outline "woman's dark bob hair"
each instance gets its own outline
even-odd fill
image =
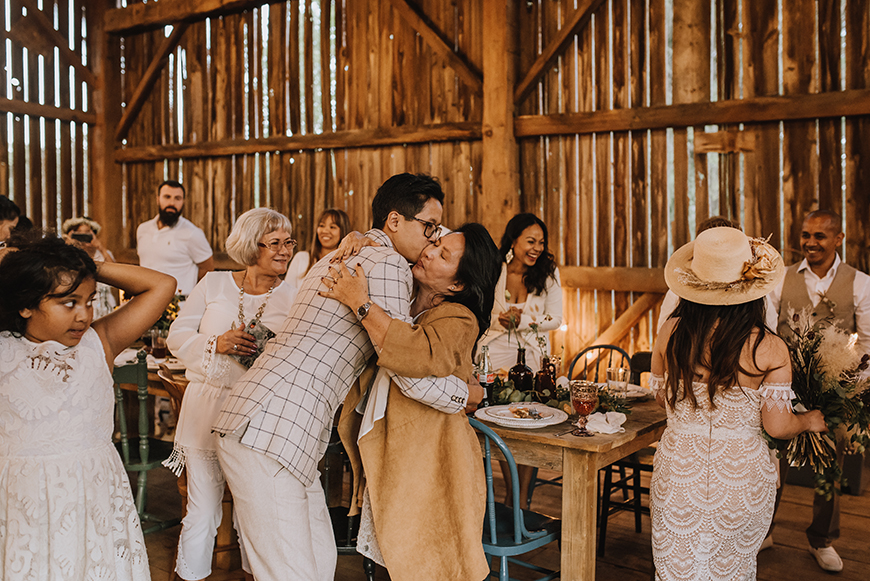
[[[478,340],[489,327],[494,300],[495,289],[501,270],[498,250],[488,231],[480,223],[466,223],[453,232],[464,234],[465,249],[457,268],[456,279],[463,284],[463,289],[454,295],[445,296],[445,301],[461,304],[471,310],[477,320],[479,328]]]
[[[548,230],[544,222],[532,213],[521,213],[516,215],[508,222],[503,235],[499,249],[502,259],[506,261],[506,256],[514,243],[522,234],[526,228],[537,225],[542,229],[544,240],[544,250],[532,267],[527,268],[522,280],[529,294],[541,295],[546,289],[547,279],[552,277],[555,281],[556,264],[553,254],[549,251],[548,238]]]
[[[3,283],[0,287],[0,331],[9,331],[19,336],[24,334],[28,322],[19,312],[24,309],[37,309],[44,298],[62,298],[74,292],[86,278],[96,278],[97,270],[95,263],[84,250],[68,244],[53,233],[33,230],[13,235],[7,244],[11,249],[0,261],[0,279]]]

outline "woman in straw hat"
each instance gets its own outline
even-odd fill
[[[757,554],[772,518],[777,477],[761,429],[778,438],[790,438],[804,431],[826,431],[821,412],[793,413],[790,403],[793,398],[789,352],[783,341],[764,325],[764,298],[785,275],[781,256],[763,240],[750,238],[734,228],[720,227],[701,232],[695,240],[677,250],[666,265],[665,276],[669,288],[680,297],[680,304],[661,330],[653,351],[652,382],[658,403],[667,409],[668,423],[656,453],[650,494],[656,579],[731,580],[755,580]]]

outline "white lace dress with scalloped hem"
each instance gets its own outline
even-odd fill
[[[655,454],[650,493],[653,556],[657,580],[710,581],[714,580],[747,581],[756,579],[756,557],[773,516],[776,491],[777,473],[762,433],[761,414],[763,405],[774,407],[790,406],[794,395],[790,384],[764,384],[758,389],[735,387],[719,391],[714,397],[715,407],[709,404],[706,384],[697,382],[692,385],[699,403],[696,409],[686,400],[677,402],[675,409],[667,408],[668,422]],[[664,387],[664,378],[653,375],[651,382],[654,391]]]
[[[127,474],[112,441],[114,400],[111,377],[98,334],[89,328],[78,345],[68,348],[56,342],[35,343],[7,332],[0,333],[0,578],[7,580],[121,581],[150,579],[145,543]]]

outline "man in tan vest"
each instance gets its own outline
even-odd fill
[[[768,295],[778,314],[778,333],[785,338],[790,334],[788,309],[797,311],[807,306],[812,306],[811,316],[817,325],[827,320],[850,333],[858,333],[858,348],[870,353],[870,276],[842,262],[837,252],[843,243],[842,218],[833,211],[819,210],[807,214],[802,227],[800,246],[805,260],[788,268],[781,287]],[[834,572],[841,571],[844,564],[831,544],[840,534],[838,497],[835,493],[829,501],[814,493],[812,522],[806,531],[811,552],[822,569]],[[788,462],[782,461],[780,475],[782,484],[777,495],[777,508],[784,488]],[[842,465],[845,442],[838,441],[838,459]],[[770,532],[761,549],[773,546]]]

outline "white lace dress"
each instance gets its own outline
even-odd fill
[[[655,455],[651,489],[652,545],[657,580],[754,580],[756,576],[756,556],[773,516],[777,474],[762,433],[761,414],[762,406],[789,406],[794,396],[789,384],[763,384],[758,390],[736,387],[721,391],[714,397],[716,408],[709,406],[706,383],[694,383],[693,388],[700,406],[695,410],[687,400],[679,401],[674,409],[667,408],[668,422]],[[663,386],[663,378],[654,375],[651,382],[655,390]]]
[[[68,348],[54,341],[37,343],[0,332],[0,578],[7,580],[150,580],[146,549],[128,478],[112,441],[114,399],[111,378],[100,339],[94,329],[88,329],[78,346]]]

